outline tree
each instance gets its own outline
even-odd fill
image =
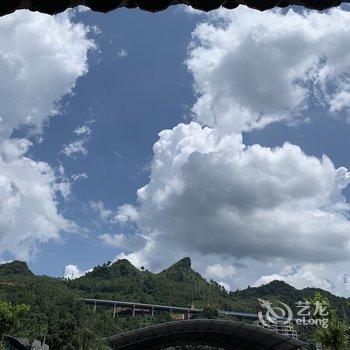
[[[218,309],[210,305],[208,305],[204,307],[202,313],[202,317],[206,319],[214,319],[218,318],[219,314]]]
[[[25,313],[29,312],[30,308],[29,306],[24,304],[16,305],[11,305],[13,304],[8,302],[2,301],[0,304],[0,334],[1,340],[5,334],[15,329],[20,319]]]
[[[17,305],[11,305],[13,304],[8,302],[2,301],[0,304],[0,350],[4,349],[3,340],[5,334],[11,331],[14,331],[21,317],[30,310],[29,306],[23,304]]]
[[[81,346],[81,350],[89,350],[93,341],[95,338],[95,336],[91,329],[85,326],[79,330],[79,335]]]
[[[337,314],[335,310],[331,308],[327,298],[324,298],[320,293],[316,293],[314,297],[310,301],[311,309],[315,319],[322,320],[321,324],[317,326],[317,329],[314,334],[315,340],[321,343],[324,348],[331,350],[341,350],[346,349],[348,337],[347,333],[349,328],[342,322],[338,319]],[[327,306],[327,315],[324,314],[320,308],[320,305],[324,305]]]
[[[326,328],[318,328],[315,333],[315,339],[319,342],[326,348],[332,350],[341,350],[346,349],[347,339],[347,328],[344,323],[338,320],[334,312],[333,309],[328,320],[328,324]]]

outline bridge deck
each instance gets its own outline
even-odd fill
[[[123,307],[128,308],[133,308],[145,310],[164,311],[184,313],[189,313],[194,314],[203,312],[201,309],[179,307],[153,304],[149,304],[123,301],[112,300],[90,299],[86,298],[82,299],[85,303],[95,305]]]
[[[92,299],[88,298],[83,298],[79,300],[81,300],[88,304],[94,305],[95,306],[99,305],[104,306],[118,307],[122,307],[132,309],[155,311],[162,311],[175,312],[193,315],[194,314],[199,314],[203,312],[202,309],[171,306],[155,304],[151,304],[132,302],[113,300]],[[258,318],[256,313],[251,313],[236,311],[218,310],[220,314],[242,318],[253,319],[257,320]],[[287,320],[284,318],[276,319],[282,321]],[[296,321],[293,318],[292,321]]]

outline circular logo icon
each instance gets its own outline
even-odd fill
[[[263,325],[267,327],[271,324],[275,324],[280,323],[286,324],[290,323],[293,317],[293,312],[290,307],[286,304],[282,302],[278,302],[278,306],[274,306],[271,302],[263,299],[258,299],[261,307],[264,310],[258,312],[258,316],[259,320]]]

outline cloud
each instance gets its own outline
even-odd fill
[[[137,220],[138,216],[138,211],[132,205],[128,204],[121,205],[118,209],[115,217],[116,221],[121,222],[119,223],[124,224],[129,221],[133,221]]]
[[[118,57],[120,58],[124,58],[128,56],[128,51],[126,49],[122,48],[122,50],[121,48],[117,54]]]
[[[64,270],[64,278],[69,279],[71,280],[76,279],[86,274],[89,271],[82,271],[75,265],[70,265],[67,265]]]
[[[80,153],[84,155],[87,155],[88,153],[86,146],[86,141],[85,139],[81,139],[64,146],[63,152],[66,156],[70,157],[69,156],[75,155]]]
[[[220,282],[216,282],[228,292],[232,289],[231,288],[229,284],[221,281],[218,281]]]
[[[215,281],[227,291],[231,291],[231,287],[230,283],[234,280],[236,273],[236,268],[232,265],[224,265],[219,263],[215,263],[215,264],[207,266],[204,273],[204,277],[209,281]]]
[[[91,131],[92,132],[90,127],[86,125],[82,125],[84,126],[79,127],[74,130],[74,133],[79,136],[84,135],[91,135]]]
[[[2,97],[0,108],[0,259],[5,253],[17,258],[29,260],[34,256],[40,244],[59,239],[61,231],[74,232],[78,230],[75,224],[64,218],[59,210],[59,196],[68,197],[70,193],[70,183],[64,177],[64,169],[60,168],[56,174],[48,163],[31,159],[28,153],[32,143],[25,139],[11,139],[12,131],[23,125],[30,127],[31,133],[41,131],[44,122],[51,116],[59,113],[59,101],[63,96],[72,92],[78,78],[87,72],[87,52],[94,47],[93,41],[87,38],[90,29],[82,24],[72,22],[69,13],[52,17],[45,15],[19,11],[3,19],[0,24],[0,93]]]
[[[111,247],[120,248],[124,249],[129,250],[141,249],[145,244],[145,240],[142,236],[138,235],[134,235],[116,234],[113,235],[109,234],[104,234],[99,236],[99,237],[103,243],[104,244]]]
[[[74,182],[80,182],[80,181],[88,179],[88,175],[85,173],[78,173],[80,174],[75,174],[71,176],[71,178],[73,181]]]
[[[194,84],[197,97],[193,110],[196,120],[205,125],[214,126],[225,132],[240,132],[263,127],[273,122],[284,120],[296,121],[307,119],[311,105],[317,104],[324,108],[332,115],[348,118],[348,112],[350,104],[350,46],[348,38],[350,27],[348,12],[340,9],[333,10],[326,13],[310,12],[297,13],[291,10],[285,14],[281,11],[269,11],[262,13],[241,7],[233,11],[217,11],[208,17],[203,23],[199,24],[193,34],[193,39],[189,47],[187,65],[194,78]]]
[[[348,271],[348,262],[342,262],[344,263],[328,264],[298,264],[282,266],[278,269],[277,265],[273,268],[278,272],[263,275],[256,280],[253,284],[253,286],[258,286],[269,283],[274,280],[282,280],[298,289],[308,288],[306,287],[320,288],[328,291],[336,295],[343,296],[348,296],[350,293],[350,287]]]
[[[146,247],[129,255],[133,261],[148,261],[148,265],[165,264],[170,257],[196,253],[206,256],[215,255],[238,260],[246,258],[264,262],[282,261],[287,262],[297,261],[313,263],[345,261],[349,260],[349,233],[350,225],[347,217],[349,208],[342,191],[350,181],[349,172],[344,168],[335,168],[330,159],[325,156],[321,159],[305,155],[299,147],[288,143],[276,148],[268,148],[255,145],[247,147],[242,142],[241,135],[227,135],[223,137],[216,129],[204,128],[193,122],[189,125],[181,124],[171,130],[161,131],[159,140],[154,146],[154,155],[149,183],[137,191],[138,206],[133,207],[134,216],[129,217],[137,226],[143,236],[147,238]],[[163,262],[159,262],[160,256],[154,257],[156,251],[166,251]]]
[[[78,138],[74,141],[73,142],[66,145],[64,147],[62,152],[68,157],[73,156],[75,156],[80,153],[81,154],[85,156],[88,154],[87,145],[88,141],[90,140],[92,132],[90,127],[86,125],[76,128],[74,131]]]
[[[110,210],[105,208],[104,204],[100,201],[90,201],[90,207],[98,213],[100,219],[104,222],[114,222],[113,216],[113,211]]]
[[[320,288],[326,290],[333,291],[334,287],[332,283],[327,279],[321,278],[317,272],[312,271],[318,269],[311,265],[300,266],[296,265],[297,266],[288,266],[284,267],[280,273],[270,275],[260,276],[259,280],[254,283],[253,286],[258,286],[272,282],[270,281],[279,280],[284,281],[298,289],[302,289],[308,287]]]
[[[236,271],[236,269],[231,265],[226,266],[219,264],[213,264],[215,265],[211,265],[207,266],[206,270],[205,275],[207,279],[211,279],[217,281],[224,280],[229,278],[230,279],[235,275]]]
[[[47,163],[34,161],[24,155],[31,145],[29,141],[22,139],[4,140],[0,145],[0,256],[6,252],[17,258],[28,259],[34,254],[39,243],[45,243],[51,240],[58,240],[60,231],[67,231],[72,232],[76,230],[75,225],[62,217],[58,211],[57,194],[61,189],[52,169]]]
[[[0,92],[2,99],[0,110],[1,121],[0,126],[0,136],[4,138],[9,137],[13,130],[21,125],[26,124],[39,130],[48,116],[56,115],[59,111],[59,100],[65,95],[70,93],[74,87],[78,78],[87,73],[87,52],[94,47],[93,41],[87,38],[88,28],[82,24],[72,22],[68,13],[53,17],[35,13],[28,13],[24,11],[19,11],[6,17],[0,22],[0,75],[1,81]]]

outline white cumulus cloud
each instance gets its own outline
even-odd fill
[[[342,191],[350,181],[349,172],[344,168],[336,169],[330,159],[325,156],[321,159],[304,154],[299,147],[287,143],[280,147],[270,148],[257,145],[244,146],[240,135],[227,135],[223,137],[216,129],[204,128],[193,122],[189,125],[181,124],[171,130],[162,131],[155,146],[149,184],[138,190],[138,205],[132,209],[135,215],[127,217],[136,223],[141,233],[146,239],[145,247],[128,255],[132,261],[145,263],[151,266],[166,265],[168,259],[182,256],[186,254],[216,255],[230,259],[253,259],[264,262],[273,261],[318,263],[344,261],[349,260],[350,224],[347,217],[349,208]]]
[[[0,21],[0,76],[1,80],[0,93],[2,97],[0,109],[0,137],[9,137],[12,130],[23,124],[29,124],[39,129],[48,116],[57,114],[59,110],[59,101],[65,94],[70,93],[76,84],[76,80],[87,72],[87,53],[95,44],[87,38],[88,28],[81,24],[73,23],[67,13],[53,17],[35,13],[29,13],[25,11],[20,11],[5,17]]]
[[[81,271],[78,267],[78,266],[70,264],[70,265],[65,266],[64,273],[64,278],[69,279],[71,280],[76,279],[86,274],[89,271]]]
[[[18,139],[3,141],[0,145],[0,256],[5,252],[10,253],[17,258],[28,259],[36,251],[37,243],[44,243],[50,240],[58,240],[60,231],[72,231],[76,229],[75,225],[62,217],[58,212],[57,193],[59,187],[53,170],[47,163],[34,161],[24,155],[30,146],[28,140]]]
[[[188,67],[193,74],[197,96],[193,111],[196,119],[203,124],[220,128],[226,132],[240,132],[263,127],[273,122],[283,120],[301,120],[307,118],[310,105],[317,103],[327,109],[332,114],[348,117],[348,111],[350,103],[350,46],[348,35],[350,28],[349,13],[340,9],[333,10],[326,13],[314,12],[295,13],[292,9],[286,15],[279,11],[269,11],[262,13],[244,7],[240,7],[234,11],[217,11],[197,27],[193,34],[193,40],[189,48]]]
[[[70,183],[60,180],[65,169],[61,169],[57,175],[48,163],[31,159],[28,151],[32,144],[27,139],[10,139],[12,132],[22,125],[30,126],[32,132],[40,131],[43,124],[49,117],[59,112],[59,101],[63,96],[72,92],[78,78],[87,72],[87,52],[94,47],[94,42],[87,37],[89,29],[82,24],[72,22],[68,13],[52,17],[41,14],[19,11],[2,19],[0,23],[0,92],[1,96],[0,113],[0,258],[5,253],[17,258],[30,259],[36,251],[39,244],[59,239],[61,231],[73,231],[78,230],[75,225],[63,217],[59,210],[58,195],[66,197],[70,194]]]

